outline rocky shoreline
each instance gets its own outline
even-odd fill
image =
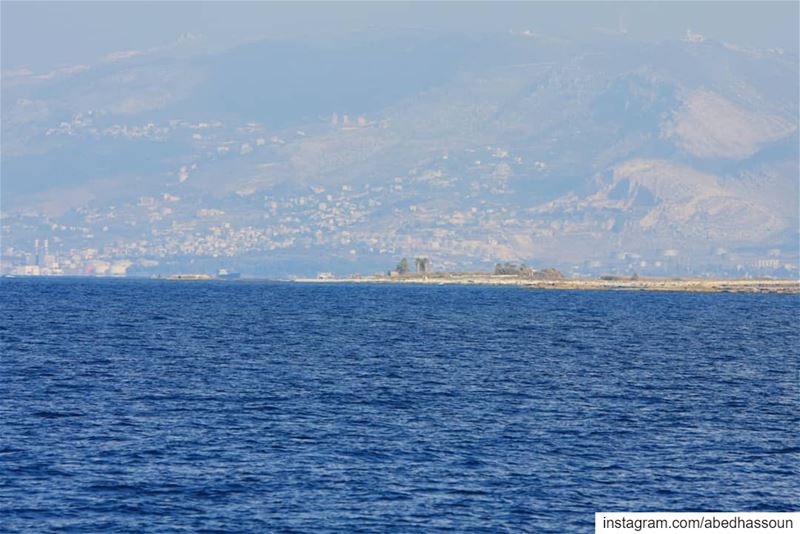
[[[382,276],[370,276],[342,278],[306,278],[294,280],[301,283],[379,283],[402,284],[463,285],[497,285],[559,290],[653,291],[704,292],[773,293],[800,294],[800,281],[784,279],[711,279],[701,278],[671,279],[651,278],[627,279],[569,279],[543,280],[527,279],[511,276],[502,276],[486,274],[465,274],[443,275],[436,273],[428,276],[416,275],[396,277]]]

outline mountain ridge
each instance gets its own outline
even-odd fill
[[[496,260],[526,260],[585,270],[718,272],[776,266],[776,273],[797,270],[797,58],[777,51],[753,51],[725,43],[676,41],[644,45],[620,38],[603,38],[591,43],[542,41],[518,33],[494,38],[369,41],[346,45],[352,65],[343,65],[331,51],[261,41],[215,55],[184,59],[136,58],[50,80],[2,81],[8,97],[3,106],[3,219],[6,262],[18,263],[32,239],[58,238],[65,256],[92,247],[108,258],[153,261],[165,270],[193,258],[214,263],[214,258],[264,258],[259,273],[268,272],[278,249],[299,269],[310,256],[329,257],[332,270],[387,264],[398,254],[424,253],[452,267],[488,264]],[[257,235],[249,245],[199,245],[222,235],[246,233]],[[69,218],[82,220],[82,231],[43,230]],[[107,94],[82,93],[80,84],[99,81]],[[45,175],[55,169],[66,176],[50,188]],[[324,83],[336,73],[342,74],[333,85]]]

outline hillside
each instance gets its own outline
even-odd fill
[[[130,272],[142,273],[227,267],[254,274],[283,275],[384,270],[401,256],[428,255],[436,268],[482,268],[500,261],[524,261],[535,266],[555,266],[574,273],[635,272],[665,275],[688,272],[798,274],[798,57],[781,50],[757,50],[695,38],[643,44],[619,34],[572,42],[525,32],[469,37],[432,37],[413,32],[401,37],[353,38],[332,48],[261,41],[213,54],[143,54],[45,73],[4,73],[2,111],[2,197],[4,269],[28,262],[36,239],[46,239],[65,269],[91,270],[101,262],[130,261]]]

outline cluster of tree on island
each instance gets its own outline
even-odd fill
[[[415,273],[424,274],[430,272],[430,260],[426,257],[415,257]],[[395,272],[400,275],[405,275],[411,273],[408,259],[404,257],[400,261],[395,268]]]
[[[563,279],[564,277],[562,273],[556,269],[552,268],[547,268],[540,270],[533,269],[525,264],[516,265],[515,263],[505,262],[496,264],[493,273],[495,275],[518,276],[516,277],[535,279]]]
[[[523,263],[519,265],[508,262],[496,264],[492,273],[473,273],[476,274],[487,274],[499,276],[514,276],[527,279],[550,280],[558,280],[564,278],[563,274],[555,268],[547,268],[540,270],[534,269]],[[396,275],[403,276],[412,274],[409,259],[404,257],[399,261],[394,270],[387,273],[390,276]],[[425,257],[415,257],[415,274],[427,274],[431,273],[431,264],[429,258]]]

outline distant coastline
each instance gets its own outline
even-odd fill
[[[509,286],[548,290],[632,291],[671,292],[739,293],[763,293],[800,294],[800,280],[764,278],[743,279],[707,278],[645,278],[612,276],[593,278],[532,279],[523,277],[485,273],[431,273],[423,275],[413,274],[399,276],[355,275],[348,277],[327,277],[281,279],[243,276],[235,278],[213,276],[208,274],[182,274],[149,277],[125,276],[84,276],[50,275],[29,276],[21,275],[2,275],[1,279],[57,279],[150,280],[172,282],[221,282],[232,283],[284,282],[314,284],[344,284],[349,283],[366,284],[449,285]]]
[[[655,278],[617,277],[613,276],[590,279],[531,279],[510,275],[496,275],[488,273],[431,273],[424,275],[415,274],[400,276],[356,276],[340,278],[327,277],[321,278],[298,278],[293,281],[300,283],[370,283],[448,285],[482,285],[526,287],[535,289],[568,290],[641,291],[650,291],[768,293],[777,293],[800,294],[800,280],[782,279],[722,279],[700,278]]]

